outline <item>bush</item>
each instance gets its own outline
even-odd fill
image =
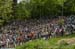
[[[62,19],[58,21],[59,26],[60,25],[64,25],[64,19]]]

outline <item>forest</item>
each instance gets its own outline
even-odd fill
[[[26,19],[31,19],[36,18],[47,17],[51,18],[57,16],[58,17],[59,16],[63,16],[74,15],[75,13],[75,0],[24,0],[19,3],[16,2],[19,0],[0,0],[0,26],[5,25],[3,24],[7,23],[12,20],[19,19],[23,20]]]

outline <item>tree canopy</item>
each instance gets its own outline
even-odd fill
[[[12,12],[12,0],[0,0],[0,25],[3,25],[4,22],[10,20],[12,16],[11,14]]]
[[[74,15],[75,13],[75,0],[24,0],[19,3],[17,3],[17,0],[0,0],[0,19],[3,23],[4,21],[7,22],[13,19],[22,19],[35,18],[46,17],[50,17],[50,18],[54,16],[55,18],[55,16],[59,16],[60,14],[60,16],[64,15],[65,16],[70,15]]]

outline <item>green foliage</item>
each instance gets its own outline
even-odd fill
[[[59,14],[61,15],[61,10],[62,6],[61,8],[62,5],[64,2],[57,0],[30,0],[29,2],[23,1],[22,2],[18,4],[17,12],[17,16],[21,18],[22,17],[26,17],[24,18],[29,17],[35,18],[44,17],[48,17],[56,15],[60,15]],[[62,4],[60,4],[61,2]]]
[[[33,41],[33,42],[32,41],[31,42],[28,42],[20,47],[19,47],[17,49],[25,48],[24,49],[48,49],[49,46],[48,41],[42,40],[42,39],[41,40],[38,40],[38,39]],[[37,42],[37,43],[36,42]],[[30,44],[29,43],[30,43]],[[36,44],[35,44],[36,43]]]
[[[11,8],[12,10],[12,0],[0,0],[0,17],[4,18],[2,19],[7,19],[7,17],[11,15],[10,13],[12,12]]]
[[[28,3],[24,1],[25,2],[22,2],[18,4],[17,3],[16,14],[17,19],[24,19],[29,18],[30,14],[30,3]]]
[[[17,46],[16,49],[75,49],[75,45],[70,45],[64,41],[63,41],[59,44],[57,44],[58,41],[62,39],[68,39],[73,37],[74,38],[75,38],[75,34],[71,35],[62,37],[52,38],[48,40],[38,39],[27,42],[23,45],[21,46]]]
[[[62,11],[63,11],[63,15],[71,15],[71,14],[75,15],[75,0],[25,0],[27,1],[24,0],[19,3],[18,2],[16,6],[16,0],[14,3],[13,1],[13,0],[5,0],[0,0],[0,19],[6,21],[7,22],[12,19],[16,19],[14,18],[19,19],[24,19],[22,20],[30,18],[35,18],[48,17],[52,18],[54,15],[54,17],[60,15],[62,15]],[[13,6],[14,6],[14,7],[13,8]]]
[[[64,25],[64,19],[60,19],[58,22],[59,25]]]
[[[64,14],[68,15],[72,15],[70,14],[74,15],[75,13],[75,0],[66,0],[66,2],[64,2]]]
[[[0,18],[0,25],[1,27],[4,23],[4,20],[1,20]]]
[[[57,16],[58,15],[62,15],[62,9],[63,11],[63,15],[70,15],[75,13],[75,1],[74,0],[70,1],[72,0],[29,0],[28,2],[26,1],[22,1],[22,2],[18,4],[17,13],[18,19],[19,17],[22,18],[20,17],[25,18],[29,17],[28,18],[30,17],[35,18],[46,17],[50,17],[51,15],[51,17],[55,15]]]
[[[6,22],[10,20],[12,16],[11,14],[12,12],[12,0],[0,0],[0,25],[2,25],[5,20]]]

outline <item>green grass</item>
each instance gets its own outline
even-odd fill
[[[75,45],[66,45],[65,43],[63,44],[58,45],[58,43],[57,45],[58,40],[63,39],[67,38],[65,39],[70,38],[74,38],[75,36],[75,34],[72,34],[72,35],[60,37],[53,38],[46,40],[42,39],[38,39],[27,42],[21,46],[17,46],[16,49],[75,49]]]

